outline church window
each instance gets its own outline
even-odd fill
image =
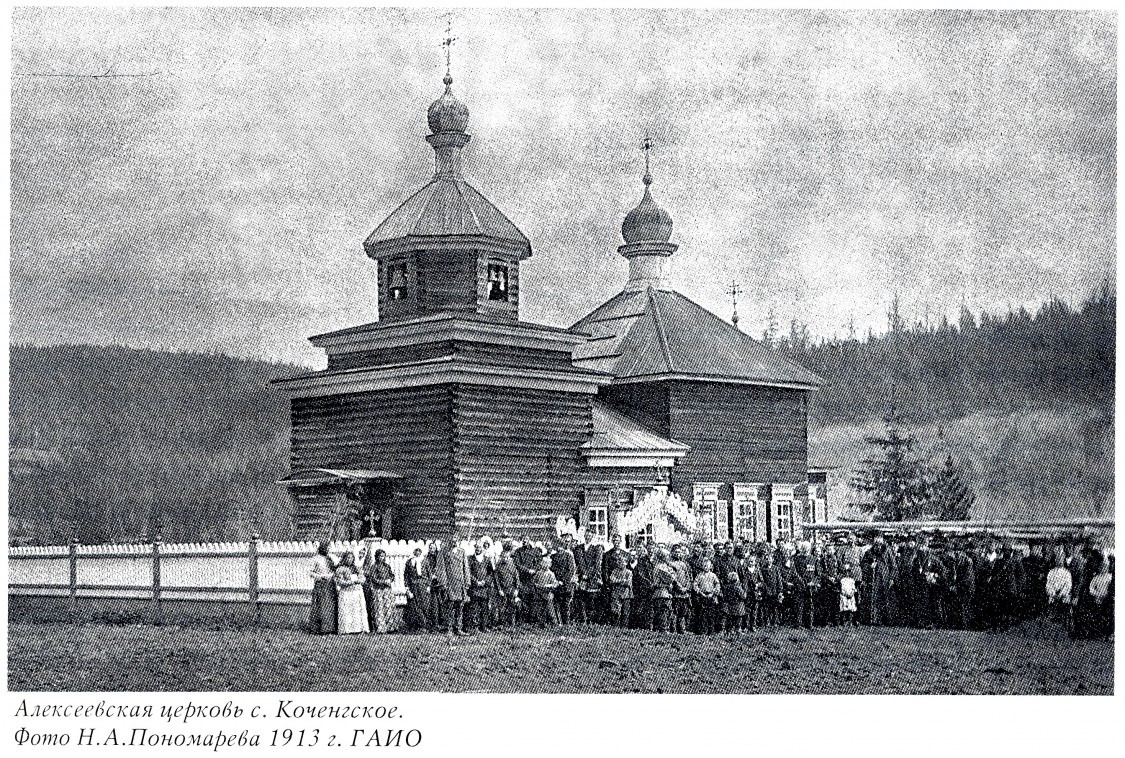
[[[509,297],[509,274],[508,267],[504,265],[490,263],[488,266],[488,299],[492,301],[508,301]]]
[[[588,515],[586,527],[587,531],[592,533],[597,537],[608,538],[608,508],[601,506],[592,506],[588,508]]]
[[[388,265],[388,295],[391,300],[401,300],[406,299],[408,291],[407,286],[407,265],[404,260],[399,262],[393,262]]]
[[[777,502],[776,508],[777,518],[777,525],[776,538],[789,540],[792,535],[792,523],[793,503],[790,501]]]
[[[757,533],[756,524],[756,509],[757,504],[754,500],[736,500],[736,505],[737,511],[736,515],[735,536],[741,539],[754,539]]]

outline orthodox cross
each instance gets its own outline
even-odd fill
[[[642,141],[641,148],[645,158],[645,175],[644,173],[645,184],[651,184],[650,163],[650,155],[653,145],[653,141],[646,131],[646,133]]]
[[[738,296],[744,292],[736,281],[732,281],[729,287],[725,290],[726,294],[730,295],[732,299],[732,322],[735,327],[737,327],[739,320],[739,316],[737,312],[737,304]]]
[[[447,22],[446,37],[440,45],[445,48],[446,66],[446,75],[448,78],[451,74],[451,49],[457,38],[452,36],[452,16],[450,13],[447,17]]]
[[[364,521],[368,523],[369,529],[368,536],[373,537],[375,536],[374,528],[374,524],[377,518],[374,508],[370,508],[364,517]]]

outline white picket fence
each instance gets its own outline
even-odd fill
[[[182,600],[260,604],[309,604],[311,584],[310,569],[317,542],[270,542],[256,541],[235,543],[121,544],[9,547],[9,595],[164,600]],[[394,588],[399,604],[405,603],[404,566],[416,548],[427,550],[425,541],[364,540],[332,543],[330,550],[336,558],[349,551],[360,558],[364,550],[384,549],[395,576]]]

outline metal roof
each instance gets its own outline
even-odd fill
[[[583,450],[616,450],[638,452],[659,452],[667,456],[678,456],[686,454],[690,450],[688,446],[657,434],[630,418],[599,401],[593,401],[593,434],[590,440],[582,445]]]
[[[366,239],[365,246],[410,236],[480,235],[510,241],[530,249],[530,243],[524,234],[498,209],[478,191],[462,179],[436,175],[433,180],[404,202],[385,219]]]
[[[679,378],[722,379],[755,383],[789,385],[813,389],[824,383],[819,376],[787,360],[688,298],[676,292],[651,288],[641,290],[628,290],[621,292],[572,326],[573,330],[589,333],[594,339],[574,350],[575,365],[613,373],[617,379],[651,377],[655,380],[673,375]]]

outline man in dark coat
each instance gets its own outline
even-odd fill
[[[633,574],[633,589],[634,595],[632,607],[633,615],[633,627],[647,630],[652,628],[653,614],[652,608],[653,576],[654,567],[647,544],[641,540],[635,547],[635,562],[632,570]]]
[[[798,547],[798,551],[793,560],[795,570],[800,579],[801,595],[796,605],[798,625],[811,629],[816,615],[816,602],[819,596],[822,580],[819,574],[816,558],[812,555],[810,542],[802,541]]]
[[[874,626],[892,625],[894,617],[894,589],[898,574],[894,555],[881,534],[875,537],[871,547],[862,557],[863,571],[863,581],[860,592],[865,602],[865,611],[868,623]]]
[[[522,545],[514,551],[513,559],[520,576],[520,596],[523,600],[521,606],[523,619],[530,623],[535,622],[533,604],[528,600],[535,596],[534,589],[534,577],[539,568],[540,561],[544,556],[542,550],[532,545],[529,540],[525,539]]]
[[[781,583],[781,609],[782,623],[795,627],[800,626],[805,605],[806,581],[794,558],[785,551],[780,563],[777,568]]]
[[[733,542],[728,541],[723,543],[721,551],[717,552],[714,561],[714,571],[716,575],[722,579],[726,577],[732,572],[737,572],[741,564],[741,560],[736,556],[735,546]]]
[[[567,534],[562,536],[555,550],[551,555],[551,569],[560,584],[555,591],[555,601],[559,620],[562,625],[569,625],[571,618],[571,613],[577,587],[578,578],[573,550],[573,537]]]
[[[758,563],[758,557],[752,553],[744,556],[744,561],[740,566],[740,573],[746,592],[746,614],[744,618],[744,628],[752,632],[756,631],[761,618],[761,606],[763,595],[764,580],[762,571]]]
[[[584,537],[584,543],[574,549],[574,556],[578,577],[576,615],[582,623],[594,623],[597,619],[597,600],[604,585],[602,578],[604,550],[601,546],[593,542],[594,535],[592,531],[587,530]]]
[[[928,539],[924,534],[918,537],[918,546],[914,560],[914,572],[917,583],[917,613],[919,626],[930,629],[944,625],[945,621],[943,602],[948,586],[948,579],[946,567],[938,552],[930,548]]]
[[[823,625],[835,625],[839,602],[839,580],[841,568],[835,545],[828,541],[817,556],[817,572],[820,579],[820,588],[817,600],[817,616],[813,622]]]
[[[896,558],[896,562],[898,573],[895,584],[899,625],[915,627],[920,626],[919,605],[919,578],[916,572],[917,567],[915,560],[918,554],[917,541],[914,535],[910,535],[902,546]]]
[[[945,562],[948,572],[947,590],[945,604],[948,626],[953,629],[966,630],[971,628],[975,589],[975,568],[972,560],[961,546],[951,544],[945,555]]]
[[[781,577],[777,565],[775,564],[773,551],[768,549],[760,553],[760,572],[762,579],[762,595],[760,619],[763,625],[778,625],[781,621],[781,606],[783,601]]]
[[[511,541],[505,540],[502,544],[502,551],[496,563],[494,574],[494,582],[500,605],[498,612],[498,623],[507,626],[514,626],[517,618],[519,606],[523,603],[520,597],[520,575],[513,558],[513,546]]]

